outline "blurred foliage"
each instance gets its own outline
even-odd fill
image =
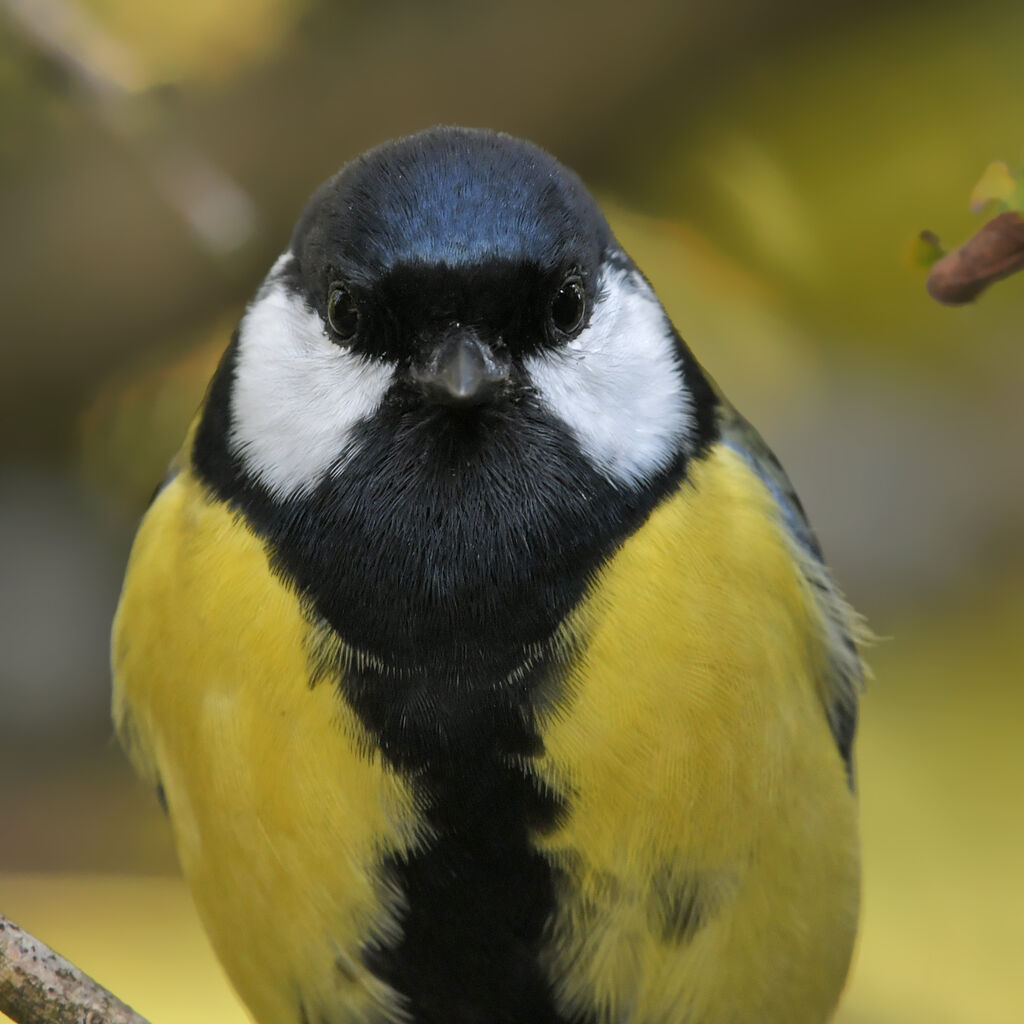
[[[980,5],[906,5],[884,16],[865,17],[809,42],[799,35],[728,61],[696,111],[684,103],[681,117],[667,103],[655,103],[643,152],[631,152],[622,169],[645,208],[673,213],[704,229],[753,273],[773,283],[787,298],[787,313],[823,346],[867,350],[884,357],[891,372],[935,372],[970,376],[998,369],[1010,340],[999,327],[1020,303],[1019,293],[987,296],[985,308],[972,313],[972,332],[989,335],[994,343],[985,355],[963,349],[962,321],[929,304],[922,286],[900,268],[900,256],[925,223],[945,237],[967,237],[975,227],[964,198],[983,164],[1001,151],[1024,163],[1024,142],[1006,121],[1007,98],[1024,92],[1024,61],[1019,60],[1019,41],[1024,31],[1024,6],[1010,2]]]
[[[0,20],[0,122],[3,126],[0,136],[0,183],[15,176],[15,172],[37,160],[39,149],[62,122],[66,101],[58,87],[61,83],[59,74],[37,55],[15,45],[10,28]]]
[[[850,1004],[865,1007],[856,1020],[940,1024],[1009,1024],[1020,1019],[1024,982],[1020,969],[1024,945],[1019,923],[1024,917],[1024,887],[1019,876],[1024,848],[1024,816],[1018,813],[1024,773],[1024,690],[1021,681],[1020,623],[1024,620],[1024,586],[1019,582],[995,586],[987,582],[968,586],[945,606],[905,614],[892,623],[893,639],[881,643],[869,656],[877,677],[866,698],[858,752],[864,847],[865,894],[863,923]]]
[[[934,265],[946,252],[937,235],[930,230],[925,229],[908,241],[904,250],[905,262],[913,268],[927,269]]]
[[[970,201],[972,212],[980,213],[991,205],[998,211],[1024,210],[1024,176],[1013,174],[1007,164],[1002,161],[994,161],[988,165],[972,191]]]
[[[93,492],[104,500],[113,514],[132,521],[142,514],[200,404],[202,396],[239,316],[235,309],[197,337],[193,334],[173,346],[173,354],[142,353],[137,365],[129,365],[105,383],[81,419],[79,430],[81,468]]]
[[[308,6],[305,0],[179,0],[172,4],[141,4],[134,0],[83,0],[78,17],[90,11],[99,27],[118,48],[124,64],[130,64],[130,82],[136,89],[169,83],[193,83],[214,84],[231,79],[254,64],[277,56]]]

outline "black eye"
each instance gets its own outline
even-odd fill
[[[348,288],[341,284],[336,284],[331,286],[328,297],[327,314],[330,327],[337,340],[344,342],[351,341],[357,333],[360,315],[351,293]]]
[[[566,280],[552,300],[549,312],[551,323],[558,332],[565,335],[571,335],[578,329],[584,318],[585,310],[585,295],[582,280],[574,274]]]

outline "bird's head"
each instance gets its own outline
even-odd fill
[[[652,479],[698,438],[691,365],[654,293],[615,240],[600,210],[577,176],[536,146],[497,133],[446,128],[430,130],[375,149],[351,163],[315,192],[296,226],[290,248],[274,265],[239,327],[230,405],[229,443],[251,478],[281,498],[311,491],[328,475],[342,473],[382,411],[389,410],[391,427],[429,422],[440,438],[472,437],[491,423],[514,423],[518,411],[571,437],[597,474],[628,487]]]

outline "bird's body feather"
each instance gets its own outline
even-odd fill
[[[855,936],[859,877],[851,753],[860,673],[857,621],[833,585],[798,500],[772,452],[708,381],[577,181],[540,151],[501,136],[441,130],[372,153],[319,192],[236,332],[174,469],[144,519],[131,557],[114,631],[115,722],[139,771],[164,794],[184,871],[217,953],[260,1024],[822,1024],[838,1000]],[[420,209],[402,189],[431,188]]]
[[[795,565],[779,509],[768,490],[735,453],[719,445],[694,470],[694,479],[656,509],[643,532],[625,542],[566,625],[582,641],[566,669],[567,696],[538,717],[544,753],[529,766],[529,775],[564,804],[557,824],[529,838],[554,876],[551,922],[536,949],[568,1020],[731,1022],[794,1024],[823,1020],[837,996],[853,940],[858,900],[855,806],[820,697],[830,652],[822,642],[821,607]],[[117,704],[121,727],[143,772],[162,783],[175,824],[181,861],[218,954],[259,1020],[296,1020],[301,1006],[310,1021],[402,1020],[402,999],[363,965],[362,948],[397,934],[403,896],[389,885],[385,863],[431,845],[432,825],[417,809],[414,784],[385,765],[362,726],[329,683],[309,686],[310,663],[326,640],[296,592],[270,570],[264,548],[245,523],[185,472],[162,491],[138,538],[118,619]]]

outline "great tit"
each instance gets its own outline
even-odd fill
[[[796,495],[774,455],[700,367],[578,177],[537,146],[490,131],[440,127],[384,144],[353,161],[316,191],[238,325],[181,451],[138,529],[113,629],[114,716],[122,744],[168,808],[182,868],[220,960],[259,1024],[820,1024],[832,1015],[848,968],[858,915],[859,872],[852,750],[862,672],[859,622],[834,585]]]

